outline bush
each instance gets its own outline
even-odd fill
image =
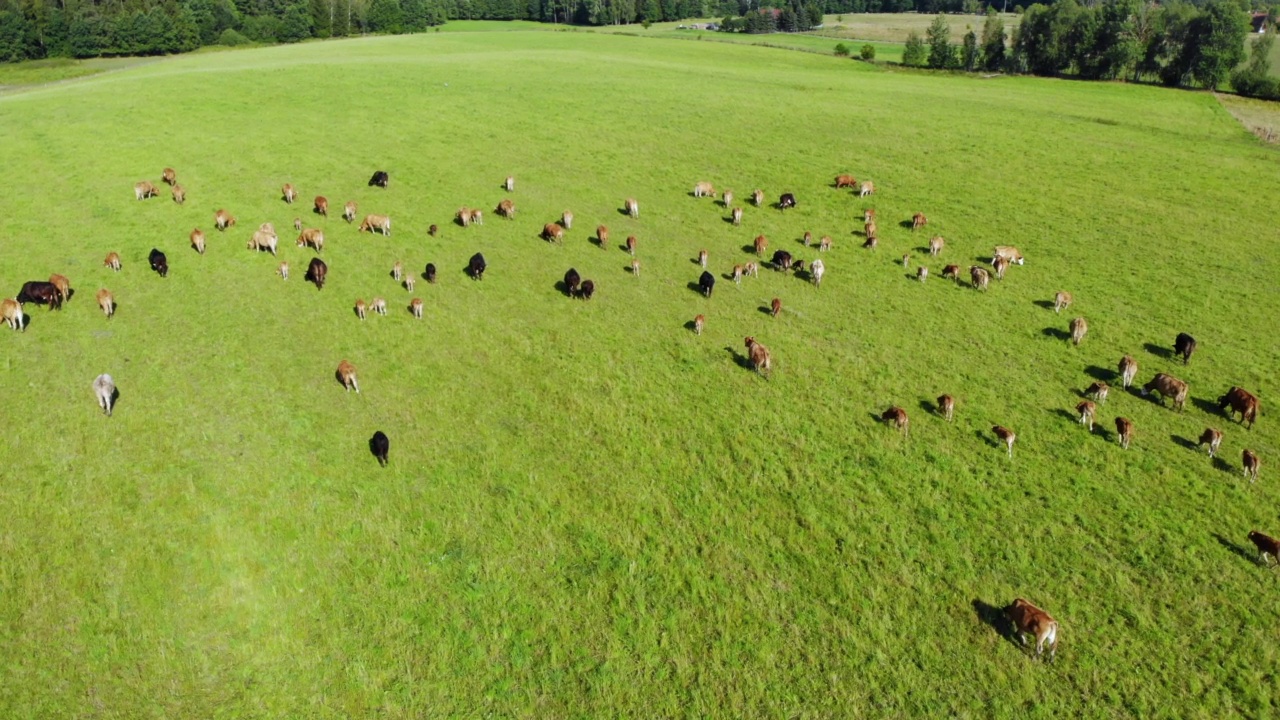
[[[834,53],[836,56],[840,56],[842,57],[850,55],[850,49],[845,43],[840,43],[835,46]]]
[[[913,30],[909,35],[903,52],[902,63],[908,66],[924,66],[928,55],[928,49],[923,39]]]
[[[217,44],[224,46],[232,47],[249,44],[251,41],[246,37],[232,28],[227,28],[222,32],[217,41]]]
[[[871,61],[875,59],[876,53],[875,47],[869,44],[864,44],[860,50],[860,55],[863,60],[867,61]]]
[[[642,23],[642,27],[647,30],[652,26],[652,22],[648,19],[646,18]]]

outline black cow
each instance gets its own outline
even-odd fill
[[[578,272],[574,268],[570,268],[564,275],[564,283],[566,287],[566,291],[571,297],[577,294],[581,282],[581,278]]]
[[[699,287],[704,297],[710,298],[715,284],[715,277],[708,271],[704,271],[699,278]]]
[[[164,253],[154,248],[150,252],[148,257],[151,268],[155,271],[162,277],[167,277],[168,267],[167,259]]]
[[[777,250],[772,257],[772,264],[775,270],[786,271],[792,268],[793,259],[790,253],[784,250]]]
[[[784,210],[790,208],[794,208],[796,205],[796,201],[795,196],[791,193],[785,193],[780,196],[778,204],[779,210]]]
[[[386,467],[388,463],[389,439],[381,430],[375,432],[369,442],[370,451],[377,459],[382,467]]]
[[[48,304],[50,310],[61,308],[61,296],[55,285],[46,281],[29,281],[24,283],[16,297],[18,303]]]
[[[318,290],[322,289],[327,277],[327,264],[319,258],[313,258],[310,263],[305,275],[305,280],[313,282],[316,286]]]
[[[385,189],[388,185],[389,179],[387,172],[379,170],[374,173],[368,184],[370,187],[377,186]]]
[[[584,300],[590,300],[594,293],[595,287],[594,282],[588,279],[583,281],[580,287],[579,296]]]
[[[1183,357],[1184,361],[1184,365],[1188,363],[1191,356],[1194,352],[1197,344],[1195,339],[1187,333],[1179,333],[1176,338],[1174,348],[1175,354]]]
[[[470,258],[467,272],[473,280],[482,280],[485,271],[487,266],[484,258],[481,253],[477,253]]]
[[[426,263],[424,274],[424,278],[430,283],[436,283],[436,276],[437,272],[436,267],[433,263]]]

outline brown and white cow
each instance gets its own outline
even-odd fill
[[[1085,395],[1093,398],[1100,403],[1105,405],[1109,392],[1109,385],[1101,381],[1096,381],[1088,386],[1085,391]]]
[[[756,341],[752,336],[744,337],[744,343],[748,351],[748,360],[753,370],[760,374],[767,374],[771,372],[771,353],[764,345]]]
[[[1123,417],[1116,417],[1115,424],[1119,443],[1123,449],[1129,449],[1134,432],[1134,425],[1132,421]]]
[[[818,247],[819,252],[828,252],[832,247],[833,241],[830,236],[821,236]]]
[[[397,260],[393,264],[391,271],[391,275],[396,282],[400,282],[403,276],[403,265],[401,261]]]
[[[599,225],[596,230],[596,238],[600,248],[607,250],[607,245],[609,238],[609,230],[607,226],[603,225]]]
[[[1006,445],[1009,458],[1012,459],[1012,448],[1016,440],[1016,433],[1009,429],[999,425],[992,426],[992,431],[1000,441]]]
[[[359,392],[358,383],[356,375],[356,367],[345,359],[339,363],[337,371],[337,376],[349,393],[353,388],[358,395]]]
[[[765,235],[761,234],[754,239],[754,247],[756,256],[762,258],[768,247],[768,241]]]
[[[971,266],[970,271],[971,283],[974,288],[985,291],[989,285],[990,275],[986,269],[978,266]]]
[[[327,277],[327,266],[321,258],[316,257],[311,260],[305,275],[304,279],[313,282],[316,286],[317,290],[322,290]]]
[[[354,305],[355,313],[359,320],[366,320],[368,304],[361,298],[357,298]]]
[[[743,213],[743,209],[740,207],[734,207],[731,212],[732,222],[733,226],[740,226],[741,224]]]
[[[631,261],[630,268],[631,272],[634,277],[639,277],[641,267],[641,263],[639,259],[633,258]]]
[[[693,191],[693,195],[698,198],[705,197],[715,198],[717,194],[712,183],[703,181],[695,184]]]
[[[759,264],[753,261],[744,264],[743,267],[744,275],[754,277],[758,277],[759,273]]]
[[[998,280],[1003,280],[1003,279],[1009,266],[1009,261],[1005,258],[997,256],[998,257],[993,258],[992,264],[995,275]]]
[[[423,299],[416,297],[411,300],[410,306],[410,310],[413,316],[417,319],[422,319],[423,309]]]
[[[909,418],[906,412],[903,408],[896,406],[891,406],[880,415],[881,419],[902,432],[903,436],[907,437],[909,433]]]
[[[134,188],[136,200],[143,200],[148,198],[157,196],[158,192],[155,186],[149,181],[143,181],[136,182]]]
[[[874,222],[876,217],[876,212],[873,208],[869,208],[864,210],[864,224],[870,222]]]
[[[703,249],[699,251],[698,257],[698,261],[700,265],[703,269],[707,269],[709,255],[707,249]]]
[[[633,198],[627,198],[624,203],[624,207],[628,215],[633,218],[638,218],[639,214],[639,210],[638,201]]]
[[[380,315],[387,316],[387,308],[385,298],[376,297],[372,299],[371,307],[374,312]]]
[[[326,197],[322,196],[316,196],[313,201],[313,212],[322,216],[327,217],[328,209],[328,201]],[[348,203],[352,205],[354,210],[354,203]],[[354,217],[354,213],[353,211],[352,217]]]
[[[955,398],[949,394],[942,394],[936,399],[937,407],[937,412],[948,422],[952,422],[955,408]]]
[[[68,278],[59,274],[52,274],[48,280],[57,290],[59,297],[59,303],[64,303],[68,301],[71,293],[71,289]]]
[[[872,181],[868,180],[861,183],[859,193],[859,197],[865,197],[874,193],[874,185]]]
[[[514,219],[515,209],[514,203],[509,199],[503,199],[494,210],[500,215],[508,219]]]
[[[945,240],[940,236],[935,236],[930,239],[928,246],[928,251],[930,255],[935,257],[941,253],[945,245]]]
[[[319,254],[323,249],[325,240],[323,231],[318,228],[305,228],[299,235],[296,240],[297,247],[313,247]]]
[[[189,235],[190,245],[200,254],[204,254],[206,246],[206,238],[204,233],[199,229],[195,227]]]
[[[563,242],[564,234],[564,230],[560,225],[553,223],[547,223],[543,229],[541,235],[544,240],[557,242],[558,243]]]
[[[20,331],[25,331],[25,318],[21,304],[14,299],[7,298],[0,301],[0,318],[12,329]]]
[[[803,245],[806,247],[810,247],[813,242],[813,237],[811,231],[805,231],[802,238]]]
[[[121,258],[117,252],[110,252],[106,257],[103,264],[106,267],[118,272],[121,267]]]
[[[295,201],[297,194],[296,190],[292,184],[287,183],[283,185],[281,192],[283,198],[286,203],[291,204]]]
[[[289,262],[281,262],[278,267],[276,274],[280,276],[283,280],[287,281],[289,277]]]
[[[185,189],[181,184],[176,184],[171,187],[171,195],[174,202],[181,205],[185,202]]]
[[[695,317],[693,322],[695,334],[701,335],[705,324],[705,317],[702,313]]]
[[[391,235],[391,220],[388,216],[375,214],[367,214],[362,221],[357,232],[379,232],[385,236]]]
[[[247,244],[247,248],[259,252],[265,250],[269,251],[273,256],[277,256],[277,236],[273,234],[260,229],[254,232]]]
[[[772,299],[770,306],[770,315],[775,318],[782,312],[782,303],[780,299],[776,297]]]
[[[1084,317],[1077,317],[1072,319],[1069,325],[1070,334],[1070,338],[1073,344],[1077,346],[1081,343],[1088,331],[1088,324]]]
[[[1236,413],[1240,413],[1240,423],[1247,423],[1250,430],[1260,410],[1260,402],[1255,396],[1242,388],[1233,386],[1229,389],[1228,393],[1218,398],[1219,410],[1225,410],[1230,407],[1229,417],[1233,417]]]
[[[1005,608],[1005,615],[1013,625],[1014,633],[1021,645],[1026,646],[1025,636],[1030,635],[1036,639],[1035,657],[1040,657],[1046,644],[1050,651],[1049,657],[1051,662],[1056,655],[1058,623],[1044,611],[1022,598],[1018,598]]]
[[[631,235],[626,238],[625,244],[628,252],[634,257],[638,243],[637,236]]]
[[[961,270],[960,266],[952,264],[945,266],[941,276],[944,278],[952,278],[957,284],[960,282]]]
[[[224,209],[220,209],[216,211],[214,219],[216,228],[220,231],[224,231],[228,228],[236,224],[236,218],[229,213]]]
[[[837,189],[856,187],[858,183],[854,176],[847,174],[842,174],[835,177],[834,184]]]
[[[1142,393],[1144,397],[1153,391],[1160,394],[1160,402],[1163,407],[1165,397],[1173,398],[1173,406],[1180,411],[1184,409],[1184,405],[1188,395],[1189,388],[1186,382],[1165,373],[1157,373],[1153,379],[1143,386]]]
[[[108,289],[102,288],[96,294],[96,302],[109,320],[114,315],[115,305],[113,294]]]
[[[162,181],[170,186],[174,186],[176,183],[176,171],[170,167],[165,167],[162,172]]]
[[[343,219],[349,223],[353,222],[358,210],[358,204],[354,201],[349,201],[344,204]]]
[[[1054,305],[1055,313],[1059,313],[1063,309],[1067,308],[1072,304],[1073,300],[1071,293],[1064,291],[1060,291],[1055,294]]]
[[[1020,265],[1024,265],[1024,258],[1016,248],[1011,246],[995,246],[993,253],[993,259],[996,257],[1002,257],[1013,263]]]
[[[1199,438],[1198,445],[1208,445],[1208,451],[1210,459],[1214,457],[1219,448],[1223,438],[1223,433],[1217,429],[1211,428],[1206,428]]]
[[[923,212],[918,212],[913,215],[912,222],[912,231],[917,230],[926,226],[928,221],[926,216]]]
[[[1118,370],[1121,375],[1123,387],[1127,389],[1131,386],[1136,376],[1138,369],[1136,361],[1131,355],[1124,355],[1118,363]]]
[[[1075,409],[1080,417],[1079,423],[1087,426],[1089,431],[1092,433],[1097,407],[1094,402],[1087,400],[1083,400],[1077,404]]]
[[[1242,458],[1243,472],[1245,477],[1250,478],[1251,483],[1257,482],[1260,466],[1260,460],[1258,455],[1249,449],[1244,449],[1242,453]]]
[[[760,189],[755,189],[752,194],[752,203],[757,207],[763,207],[764,203],[764,192]]]
[[[919,266],[917,270],[917,280],[922,283],[926,281],[929,273],[928,268],[923,266]]]
[[[294,228],[295,232],[300,232],[303,230],[304,224],[300,217],[295,217],[293,223]]]
[[[1270,561],[1266,558],[1269,555],[1280,563],[1280,540],[1267,535],[1258,531],[1251,531],[1247,537],[1255,546],[1259,553],[1259,557],[1258,561],[1265,566],[1270,566]]]

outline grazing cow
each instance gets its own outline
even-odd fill
[[[479,225],[483,225],[483,212],[479,209],[473,209],[471,212],[471,220],[473,224]]]
[[[734,197],[734,192],[727,188],[723,193],[721,199],[721,204],[723,208],[728,208],[732,205]]]
[[[387,312],[385,299],[376,296],[372,301],[371,306],[374,312],[380,315],[386,316]]]
[[[902,256],[902,265],[905,269],[909,267],[910,257],[909,253]]]
[[[1078,346],[1085,336],[1088,330],[1088,325],[1086,320],[1082,317],[1076,317],[1069,323],[1070,337],[1073,344]]]
[[[544,240],[560,243],[563,241],[564,233],[564,229],[557,224],[549,223],[544,226],[541,235]]]
[[[872,181],[868,180],[861,183],[859,193],[859,197],[865,197],[874,193],[874,185]]]
[[[413,275],[409,275],[404,278],[403,284],[405,288],[408,292],[413,292],[415,287],[416,282]]]
[[[740,226],[742,221],[743,209],[740,207],[734,207],[731,212],[732,222],[733,226]]]
[[[762,207],[764,203],[764,192],[760,189],[755,189],[752,194],[752,200],[753,204],[757,207]]]
[[[993,261],[995,257],[1002,257],[1013,263],[1020,265],[1024,265],[1024,258],[1015,247],[1007,246],[995,246],[993,253]]]
[[[1209,458],[1213,458],[1218,450],[1223,438],[1223,433],[1217,429],[1211,428],[1206,428],[1199,438],[1198,445],[1208,445]]]
[[[702,314],[698,314],[694,319],[694,330],[696,335],[701,335],[705,324],[705,316]]]
[[[176,173],[174,169],[170,167],[165,167],[162,173],[162,181],[171,186],[176,185]]]
[[[1188,395],[1189,388],[1186,382],[1164,373],[1157,373],[1153,379],[1143,386],[1142,395],[1147,396],[1150,392],[1154,391],[1160,394],[1160,402],[1163,407],[1165,397],[1173,397],[1173,405],[1180,411],[1184,409],[1184,405]]]
[[[368,184],[371,187],[376,186],[385,189],[388,187],[389,181],[389,177],[387,172],[379,170],[373,174]]]
[[[812,232],[806,231],[803,236],[802,240],[805,247],[811,247],[813,239],[812,236]]]
[[[224,231],[228,228],[236,224],[236,218],[223,209],[219,209],[215,214],[215,226],[220,231]]]
[[[785,193],[780,196],[778,204],[778,209],[783,210],[796,207],[796,197],[791,193]]]
[[[417,319],[422,319],[423,313],[423,302],[421,298],[414,297],[411,301],[410,306],[410,310],[413,316]]]
[[[625,244],[628,252],[634,257],[638,242],[637,238],[633,235],[627,237]]]
[[[1127,389],[1131,386],[1136,376],[1138,369],[1136,361],[1131,355],[1124,355],[1118,365],[1118,370],[1121,374],[1123,387]]]
[[[1242,461],[1244,476],[1250,478],[1251,483],[1256,482],[1258,476],[1260,465],[1260,460],[1257,454],[1248,449],[1244,449],[1242,455]]]
[[[1270,563],[1267,558],[1268,555],[1280,562],[1280,541],[1258,531],[1251,531],[1247,537],[1255,546],[1259,553],[1259,562],[1269,567]]]
[[[878,246],[878,238],[874,235],[867,237],[862,246],[866,249],[873,250]]]
[[[199,254],[204,254],[206,245],[206,238],[204,233],[200,229],[196,228],[192,230],[189,236],[191,247],[195,249]]]
[[[134,187],[136,200],[144,200],[144,199],[157,196],[158,192],[155,186],[151,182],[143,180],[136,183]]]
[[[357,317],[361,320],[366,320],[366,315],[367,305],[362,298],[357,298],[354,306]]]
[[[1079,424],[1086,425],[1091,433],[1093,429],[1097,406],[1094,402],[1087,400],[1083,400],[1074,407],[1076,411],[1080,416]]]
[[[403,267],[401,261],[397,260],[393,264],[391,272],[393,279],[397,282],[401,281],[403,274]]]
[[[1035,657],[1040,657],[1046,644],[1050,650],[1050,662],[1056,655],[1058,624],[1051,616],[1022,598],[1017,598],[1003,611],[1013,626],[1015,636],[1021,645],[1026,646],[1026,636],[1031,634],[1036,640]]]
[[[705,248],[699,251],[698,260],[699,263],[702,268],[706,269],[708,264],[708,252]]]
[[[770,307],[771,308],[770,313],[772,317],[776,318],[780,313],[782,309],[782,303],[780,299],[776,297],[772,299]]]
[[[327,265],[319,258],[312,258],[304,277],[305,280],[313,282],[318,290],[322,290],[327,276]]]
[[[1184,361],[1184,365],[1188,364],[1190,357],[1196,351],[1197,342],[1193,337],[1186,333],[1180,333],[1176,336],[1174,347],[1175,355],[1181,355]]]
[[[174,202],[181,205],[185,203],[185,188],[181,185],[174,184],[171,188],[171,195]]]
[[[878,234],[877,226],[874,220],[864,222],[864,236],[868,238],[875,238]]]
[[[936,256],[940,254],[945,244],[945,240],[940,236],[935,236],[930,239],[928,246],[928,251],[931,256]]]
[[[764,345],[756,341],[752,336],[744,337],[744,343],[748,351],[748,360],[753,370],[760,374],[767,374],[771,373],[771,353]]]
[[[874,222],[876,217],[876,210],[869,208],[864,210],[864,223]]]
[[[92,384],[92,388],[95,396],[100,407],[107,416],[111,417],[116,394],[116,389],[112,376],[104,373],[96,377]]]
[[[985,291],[989,285],[990,275],[986,269],[976,266],[971,266],[970,271],[971,283],[974,288]]]
[[[791,269],[794,261],[790,253],[784,250],[777,250],[773,255],[771,264],[775,270],[785,272]]]
[[[323,250],[324,242],[324,234],[322,230],[318,228],[305,228],[299,235],[296,240],[297,247],[313,247],[318,254]]]
[[[64,303],[69,300],[71,293],[71,289],[69,281],[66,277],[59,274],[54,274],[50,276],[49,281],[57,289],[59,297],[59,304]]]
[[[818,248],[820,252],[826,252],[830,250],[833,242],[831,236],[824,236],[820,239]]]
[[[96,294],[96,298],[98,305],[109,320],[114,314],[115,305],[113,295],[108,289],[102,288]]]
[[[743,265],[743,270],[745,275],[753,277],[758,277],[759,271],[759,265],[755,262],[748,262]]]
[[[928,276],[928,272],[929,272],[927,267],[922,266],[917,269],[917,277],[918,281],[922,283],[926,281]]]
[[[294,228],[296,232],[301,232],[304,226],[301,217],[295,217],[293,223]]]
[[[943,394],[936,399],[938,411],[944,418],[948,422],[952,422],[953,418],[955,403],[954,397],[948,394]]]
[[[927,224],[927,216],[923,213],[918,212],[913,215],[912,222],[912,231],[917,230],[926,226]]]
[[[121,258],[117,252],[110,252],[106,257],[103,263],[104,267],[108,267],[117,272],[121,269]]]
[[[287,281],[289,277],[289,262],[281,262],[278,267],[276,274],[280,276],[283,280]]]
[[[367,214],[362,221],[357,232],[379,232],[385,236],[389,236],[391,232],[391,221],[388,216],[373,214]]]
[[[16,297],[16,301],[20,304],[30,302],[36,304],[47,304],[50,310],[61,308],[61,296],[56,286],[51,283],[42,281],[29,281],[24,283]]]
[[[1232,386],[1228,393],[1218,398],[1219,411],[1224,410],[1230,405],[1230,412],[1226,414],[1230,417],[1237,413],[1241,414],[1240,423],[1247,423],[1250,430],[1260,410],[1260,403],[1256,397],[1242,388]]]
[[[563,280],[567,292],[571,297],[576,295],[581,283],[581,278],[578,272],[574,268],[570,268],[565,274]]]
[[[734,266],[732,273],[732,278],[735,283],[740,285],[744,270],[742,265],[739,264]]]
[[[358,205],[355,201],[348,201],[344,206],[343,219],[349,223],[353,221],[357,213]],[[431,228],[435,228],[434,224]]]
[[[345,359],[339,362],[337,370],[338,377],[348,392],[354,389],[357,394],[359,393],[358,383],[356,375],[356,367]]]
[[[260,223],[259,230],[261,232],[275,236],[276,232],[273,223],[269,222]]]
[[[431,224],[428,229],[428,234],[432,237],[436,237],[439,233],[439,227],[435,224]]]
[[[756,257],[763,257],[763,255],[766,251],[768,246],[768,241],[765,235],[761,234],[754,239],[754,246]]]
[[[700,276],[699,281],[699,288],[701,293],[707,298],[711,298],[715,283],[715,277],[708,271],[703,271]]]
[[[281,190],[284,201],[289,204],[292,204],[295,200],[297,196],[296,190],[292,184],[286,183]]]
[[[369,442],[370,450],[382,467],[388,466],[389,439],[386,434],[379,430],[374,433]]]
[[[703,181],[696,183],[693,189],[693,194],[695,198],[708,197],[715,198],[717,194],[712,183]]]
[[[633,258],[631,261],[631,271],[634,277],[639,277],[641,266],[640,260]]]
[[[436,267],[433,263],[429,263],[425,266],[424,273],[424,277],[430,285],[436,282],[437,271]]]
[[[881,414],[881,419],[887,422],[901,431],[904,437],[908,437],[909,427],[909,419],[907,413],[903,408],[896,406],[892,406]]]
[[[1130,445],[1134,430],[1134,425],[1132,421],[1123,417],[1118,417],[1115,419],[1118,441],[1123,449],[1128,449]]]
[[[508,219],[514,219],[515,210],[514,203],[509,199],[503,199],[498,205],[495,210],[496,213]]]
[[[1016,434],[1011,430],[1002,426],[996,425],[991,428],[998,439],[1006,445],[1009,458],[1012,459],[1012,448],[1016,440]]]
[[[857,184],[857,180],[851,175],[843,174],[835,177],[834,184],[836,189],[849,188],[855,187]]]
[[[1100,381],[1096,381],[1086,388],[1085,395],[1093,398],[1102,404],[1105,404],[1109,393],[1109,387],[1107,383]]]
[[[247,244],[247,248],[256,251],[269,250],[274,257],[277,253],[277,243],[278,239],[276,235],[260,229],[254,232]]]
[[[633,218],[638,218],[639,214],[639,209],[638,202],[633,198],[629,198],[625,200],[624,206],[627,214]]]
[[[604,225],[599,225],[596,229],[596,239],[601,249],[607,250],[607,245],[609,238],[609,229]]]
[[[1064,291],[1060,291],[1055,294],[1054,305],[1055,314],[1071,305],[1073,300],[1071,293]]]
[[[997,279],[1002,280],[1009,266],[1009,261],[1005,258],[998,256],[993,258],[992,265]]]
[[[455,218],[459,225],[465,228],[469,226],[472,220],[473,214],[472,210],[464,206],[459,209],[455,214]]]
[[[315,196],[313,203],[313,212],[327,218],[328,208],[328,200],[323,196]],[[351,217],[347,217],[349,222],[354,216],[354,203],[348,203],[348,205],[352,211]]]
[[[25,331],[25,317],[23,313],[21,305],[17,300],[7,298],[0,301],[0,318],[12,329],[20,331]]]
[[[825,271],[825,266],[821,259],[815,259],[810,265],[810,275],[815,285],[820,287],[821,282]]]
[[[150,252],[148,258],[150,267],[162,277],[167,277],[168,267],[167,258],[164,253],[154,248]]]
[[[476,253],[470,258],[467,271],[470,277],[474,280],[482,280],[487,266],[484,256],[480,253]]]
[[[513,192],[515,185],[515,180],[513,176],[507,176],[504,183],[504,187],[507,192]]]
[[[589,279],[582,281],[579,291],[579,297],[584,300],[589,300],[594,296],[595,286],[593,281]]]
[[[961,270],[960,266],[952,264],[945,266],[941,276],[944,278],[951,278],[958,284],[960,280]]]

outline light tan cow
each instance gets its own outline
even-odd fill
[[[393,278],[396,282],[400,282],[403,276],[403,266],[401,261],[397,260],[393,264],[391,272]]]
[[[745,276],[758,277],[759,273],[759,267],[758,263],[752,261],[744,264],[743,268]]]
[[[71,289],[68,278],[59,274],[52,274],[48,281],[55,286],[59,295],[60,301],[64,303],[68,301],[70,297]]]
[[[824,236],[820,239],[818,248],[820,252],[826,252],[830,250],[832,246],[833,242],[832,238],[829,236]]]
[[[641,263],[639,259],[633,258],[631,262],[631,271],[634,277],[639,277],[641,268]]]
[[[743,266],[737,263],[734,267],[732,272],[733,280],[735,283],[740,285],[743,274],[744,273]]]
[[[996,257],[1003,257],[1013,263],[1020,265],[1024,265],[1024,258],[1016,248],[1011,246],[995,246],[993,253],[993,259]]]
[[[734,198],[734,194],[732,190],[725,190],[722,197],[721,203],[723,207],[727,208],[731,206]]]
[[[1153,379],[1142,387],[1142,394],[1145,398],[1152,391],[1160,393],[1160,401],[1162,406],[1166,397],[1172,397],[1175,409],[1182,411],[1189,393],[1189,387],[1187,383],[1173,376],[1163,373],[1157,373]]]
[[[757,207],[763,207],[764,203],[764,192],[760,189],[755,189],[752,194],[752,203]]]
[[[292,184],[286,183],[282,188],[282,196],[286,203],[292,204],[297,196],[296,190]]]
[[[926,216],[923,212],[918,212],[913,215],[912,222],[912,231],[917,230],[926,226],[928,221]]]
[[[348,222],[353,222],[358,210],[358,204],[354,201],[348,201],[344,206],[343,218]]]
[[[1124,388],[1129,388],[1132,384],[1138,371],[1138,367],[1135,359],[1130,355],[1125,355],[1119,362],[1118,369],[1122,377],[1122,383]]]
[[[280,276],[283,280],[287,281],[289,278],[289,270],[290,270],[288,262],[281,262],[278,267],[276,274]]]
[[[220,231],[224,231],[228,228],[236,224],[236,218],[229,213],[224,209],[219,209],[215,214],[214,220],[216,228]]]
[[[940,254],[944,247],[946,241],[940,236],[935,236],[929,240],[928,251],[931,256],[936,256]]]
[[[0,300],[0,318],[12,329],[19,331],[25,331],[25,318],[21,304],[14,299],[8,298]]]
[[[256,251],[268,250],[273,256],[277,256],[277,235],[259,230],[254,232],[251,238],[247,244],[247,248]]]
[[[423,313],[423,299],[416,297],[411,300],[410,306],[410,310],[413,316],[417,319],[422,319]]]
[[[387,308],[385,299],[380,297],[375,297],[372,301],[371,306],[374,312],[380,315],[387,316]]]
[[[978,266],[970,266],[971,284],[977,289],[985,291],[989,285],[990,275],[986,269]]]
[[[176,185],[176,173],[174,169],[170,167],[165,167],[162,173],[162,181],[171,186]]]
[[[507,192],[513,192],[515,185],[515,180],[513,176],[507,176],[504,183],[504,187]]]
[[[194,228],[189,235],[189,240],[192,247],[200,254],[204,254],[206,246],[206,238],[204,233],[199,228]]]
[[[702,314],[698,314],[694,319],[694,330],[696,335],[701,335],[704,328],[705,322],[705,316]]]
[[[1055,294],[1054,305],[1055,314],[1070,306],[1074,300],[1070,292],[1060,291]]]
[[[267,221],[260,224],[259,229],[261,231],[273,235],[277,235],[276,230],[272,222]]]
[[[471,219],[473,224],[480,225],[484,225],[483,218],[483,212],[479,209],[473,209]]]
[[[299,235],[296,240],[297,247],[313,247],[319,254],[323,249],[325,240],[323,231],[318,228],[305,228]]]
[[[572,228],[572,225],[574,217],[573,213],[569,210],[565,210],[562,214],[562,224],[567,230]]]
[[[743,213],[743,208],[739,207],[734,207],[731,212],[732,214],[732,224],[735,226],[740,226],[741,224]]]
[[[96,294],[97,303],[109,320],[114,315],[115,305],[113,294],[108,289],[102,288]]]
[[[299,217],[295,217],[293,223],[294,228],[295,232],[302,232],[304,225],[302,219]]]
[[[103,265],[117,272],[121,269],[121,260],[119,254],[116,252],[110,252],[105,259]]]
[[[354,305],[356,314],[359,320],[366,320],[367,303],[361,298],[357,298]]]
[[[698,198],[705,197],[715,198],[717,194],[712,183],[703,181],[695,184],[693,191],[693,195]]]
[[[509,199],[504,199],[497,206],[496,211],[498,214],[509,219],[514,219],[515,207],[513,202]]]
[[[639,214],[639,210],[638,201],[633,198],[627,198],[624,204],[624,207],[628,215],[633,218],[638,218]]]
[[[185,188],[179,184],[174,184],[171,188],[171,195],[174,202],[181,205],[185,203]]]
[[[1077,346],[1081,343],[1088,331],[1088,325],[1086,320],[1082,317],[1076,317],[1071,321],[1069,326],[1070,334],[1070,338],[1073,344]]]
[[[865,197],[874,194],[874,185],[872,181],[868,180],[862,182],[860,188],[859,197]]]
[[[155,186],[151,182],[143,180],[136,183],[134,187],[136,200],[143,200],[148,198],[157,196],[158,192]]]
[[[1009,266],[1009,260],[1003,257],[997,256],[992,259],[993,268],[997,279],[1002,280]]]
[[[876,238],[878,235],[877,226],[874,220],[864,222],[864,236],[868,238]]]
[[[391,220],[388,216],[373,214],[368,214],[363,219],[358,229],[358,232],[379,232],[385,236],[391,235]]]
[[[416,284],[416,277],[411,273],[406,276],[403,285],[408,292],[413,292]]]
[[[359,389],[356,374],[356,367],[346,360],[342,360],[339,364],[337,371],[338,377],[348,392],[353,389],[358,395]]]
[[[471,224],[472,220],[472,210],[464,206],[460,208],[455,214],[455,218],[460,225],[465,228]]]

